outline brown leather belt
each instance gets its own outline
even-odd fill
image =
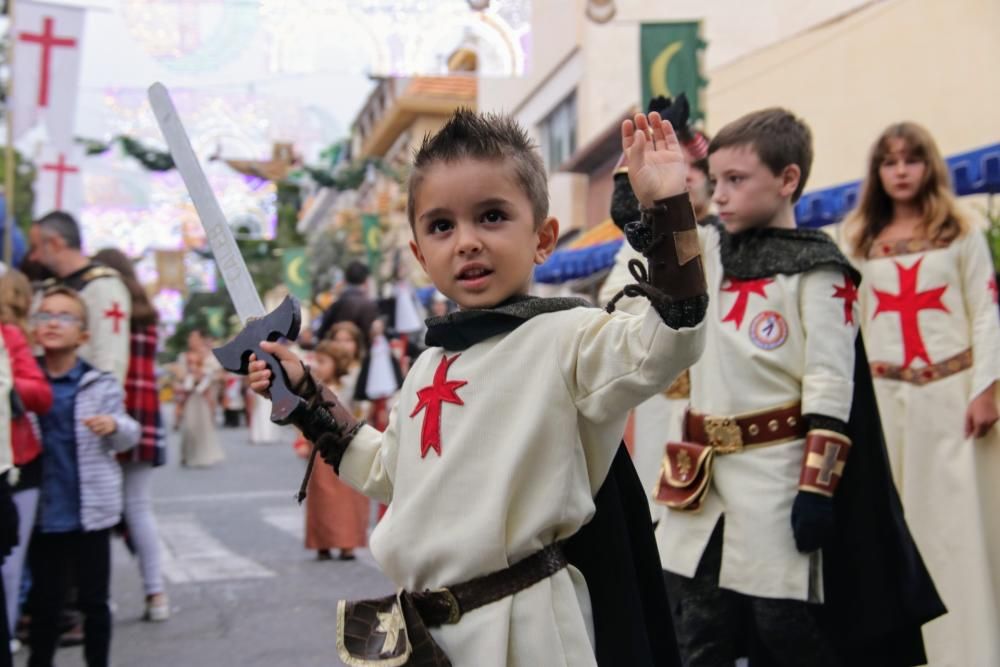
[[[410,594],[421,618],[426,625],[432,627],[457,623],[463,614],[519,592],[552,575],[567,566],[568,562],[559,543],[548,546],[507,568],[458,584],[441,589]]]
[[[720,454],[729,454],[741,451],[745,448],[779,443],[785,441],[805,437],[806,433],[806,425],[801,415],[801,404],[797,403],[789,406],[758,412],[726,417],[706,415],[693,411],[687,412],[685,424],[686,437],[688,441],[711,446]]]
[[[922,385],[939,380],[972,367],[973,361],[973,351],[969,348],[955,355],[937,363],[917,368],[909,367],[903,367],[885,362],[875,361],[869,362],[872,375],[876,378],[902,381],[917,385]]]

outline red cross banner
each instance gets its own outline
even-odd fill
[[[34,214],[36,218],[54,210],[63,210],[75,215],[79,214],[82,204],[82,189],[81,170],[84,152],[80,147],[70,144],[71,148],[65,149],[50,144],[43,147],[40,157],[36,162],[37,174],[35,189]]]
[[[16,5],[15,22],[11,35],[14,47],[13,90],[12,108],[13,135],[16,140],[38,124],[43,124],[50,142],[59,146],[72,146],[80,67],[84,11],[80,8],[21,1]]]

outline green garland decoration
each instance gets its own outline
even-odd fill
[[[84,138],[77,138],[76,141],[84,146],[87,155],[103,154],[112,148],[115,143],[119,144],[126,154],[140,162],[145,168],[151,171],[163,172],[171,170],[175,167],[173,159],[169,152],[156,150],[145,145],[136,139],[123,135],[119,135],[106,142]]]

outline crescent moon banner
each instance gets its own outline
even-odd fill
[[[281,255],[284,269],[284,281],[285,285],[291,293],[302,301],[308,302],[311,297],[311,282],[309,269],[306,257],[305,248],[286,248]]]
[[[673,22],[665,23],[642,24],[640,32],[640,60],[642,87],[642,100],[644,109],[654,96],[674,97],[685,92],[690,103],[692,120],[703,119],[704,111],[701,105],[700,92],[708,82],[701,74],[700,52],[707,46],[700,36],[700,22]]]

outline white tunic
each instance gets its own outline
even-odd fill
[[[505,567],[577,532],[594,514],[593,496],[602,484],[620,442],[628,410],[665,386],[701,354],[704,326],[676,331],[666,327],[652,310],[640,317],[582,307],[533,317],[509,333],[497,335],[458,353],[433,348],[420,355],[407,377],[384,435],[366,426],[347,449],[340,468],[341,477],[366,494],[390,505],[371,537],[371,551],[383,570],[401,588],[417,591],[458,583]],[[431,630],[456,667],[595,665],[589,631],[591,625],[588,591],[578,571],[570,567],[519,593],[466,614],[459,623]],[[431,418],[440,409],[440,451],[422,433],[425,419]],[[436,385],[445,402],[421,401],[417,393]]]
[[[853,396],[854,348],[857,327],[856,302],[850,295],[849,280],[840,269],[821,267],[804,273],[774,276],[754,281],[733,281],[722,274],[719,229],[708,225],[699,229],[710,299],[706,322],[706,346],[702,359],[691,368],[691,409],[714,416],[732,416],[802,403],[802,414],[820,414],[847,421]],[[716,523],[723,514],[726,518],[719,586],[748,595],[819,602],[823,600],[820,553],[808,555],[797,552],[791,526],[791,508],[796,495],[804,451],[803,438],[715,458],[711,487],[701,509],[693,513],[660,508],[656,535],[663,569],[692,578]]]
[[[931,666],[1000,665],[1000,627],[996,583],[1000,575],[1000,562],[989,563],[986,546],[1000,547],[1000,529],[996,528],[1000,497],[994,492],[1000,478],[1000,439],[996,427],[978,442],[964,437],[964,417],[970,401],[1000,377],[1000,319],[997,308],[994,270],[985,241],[979,232],[970,232],[945,247],[934,248],[923,242],[876,243],[869,259],[852,258],[864,275],[860,301],[868,359],[876,369],[881,364],[920,370],[972,348],[973,367],[923,385],[875,376],[874,382],[893,474],[905,511],[908,525],[949,613],[923,627]]]
[[[79,293],[87,305],[89,340],[79,348],[79,355],[96,368],[112,373],[120,383],[124,383],[130,356],[130,333],[131,297],[117,273],[106,267],[90,269],[96,276],[89,280]]]

